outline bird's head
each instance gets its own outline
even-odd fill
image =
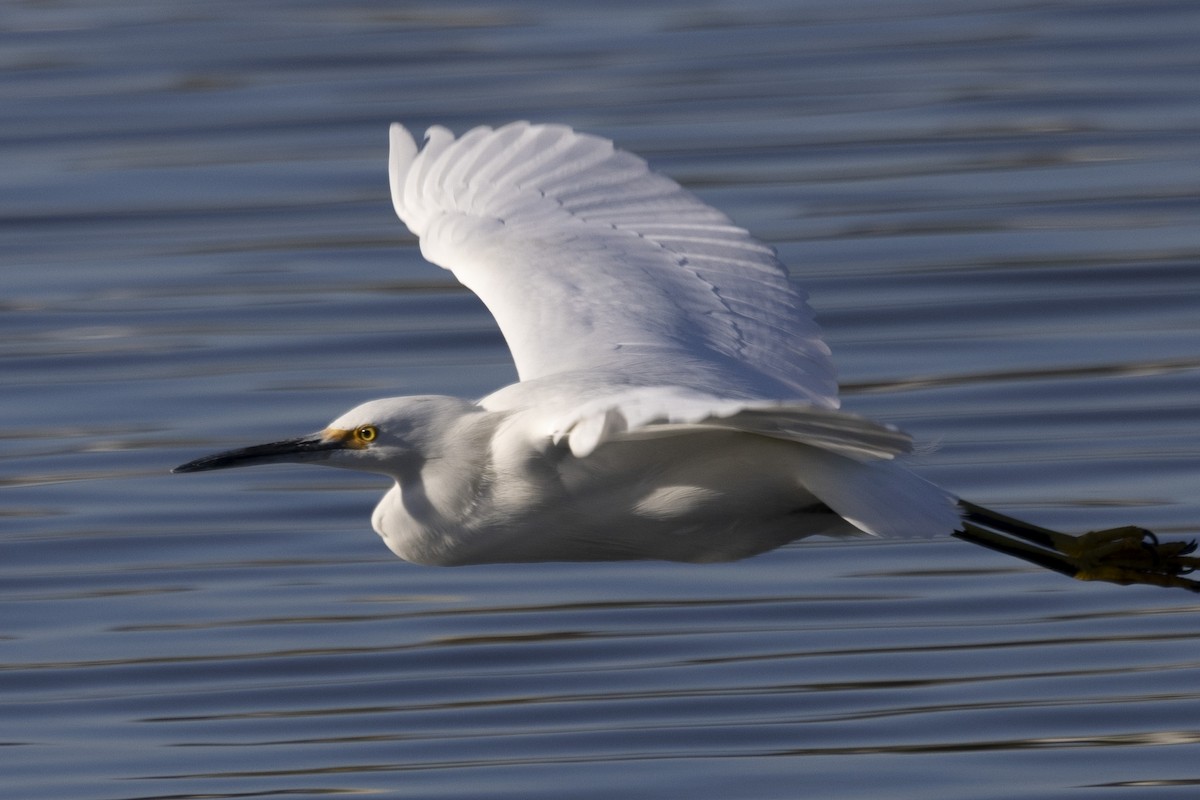
[[[474,407],[456,398],[433,396],[389,398],[367,402],[343,414],[319,432],[299,437],[220,452],[193,460],[173,469],[176,474],[275,463],[309,463],[398,476],[410,469],[416,468],[435,451],[450,425]]]

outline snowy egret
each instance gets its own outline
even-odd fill
[[[478,127],[458,138],[441,126],[428,130],[422,148],[400,124],[391,126],[389,167],[392,202],[428,260],[450,270],[488,305],[509,345],[521,380],[476,402],[441,396],[398,397],[364,402],[313,435],[209,455],[176,468],[188,472],[281,462],[310,463],[380,473],[396,481],[373,512],[372,525],[394,553],[415,563],[440,565],[557,560],[665,559],[701,562],[744,558],[811,535],[957,536],[1079,578],[1197,587],[1183,576],[1198,564],[1186,543],[1162,544],[1140,528],[1121,528],[1073,537],[1020,522],[968,503],[908,471],[897,459],[910,449],[910,438],[895,428],[840,410],[834,368],[803,293],[792,285],[776,254],[722,214],[605,139],[558,126],[515,123],[496,129]]]

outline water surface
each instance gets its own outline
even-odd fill
[[[0,771],[11,797],[101,799],[366,795],[424,798],[1193,798],[1200,779],[1200,626],[1196,599],[1182,592],[1077,584],[956,541],[803,543],[733,565],[605,564],[421,568],[393,559],[368,526],[382,484],[373,477],[296,467],[170,477],[169,467],[210,450],[311,431],[362,399],[407,392],[482,395],[514,378],[505,345],[480,302],[422,259],[389,208],[384,170],[387,122],[464,128],[522,118],[563,122],[617,139],[775,245],[812,296],[840,364],[848,407],[904,426],[925,444],[917,469],[974,501],[1075,531],[1136,521],[1168,535],[1197,535],[1200,371],[1200,91],[1195,43],[1200,13],[1190,2],[634,3],[576,5],[529,3],[10,3],[1,21],[0,227],[6,260],[0,283]]]

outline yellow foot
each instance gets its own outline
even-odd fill
[[[1086,533],[1075,537],[1063,536],[1068,540],[1060,550],[1075,562],[1078,569],[1075,578],[1082,580],[1097,580],[1125,584],[1142,584],[1186,588],[1200,592],[1200,582],[1184,577],[1200,567],[1200,559],[1189,555],[1197,549],[1197,542],[1176,541],[1163,543],[1150,531],[1134,526],[1125,526]]]
[[[1080,580],[1181,588],[1200,592],[1200,581],[1185,577],[1200,567],[1200,558],[1190,555],[1198,549],[1195,541],[1160,542],[1154,533],[1134,525],[1070,535],[1026,523],[963,501],[964,523],[957,537],[1016,557]]]

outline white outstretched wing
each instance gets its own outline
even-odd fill
[[[522,382],[553,381],[583,385],[600,375],[608,387],[670,387],[716,398],[787,401],[829,409],[838,408],[836,380],[828,351],[802,293],[792,287],[774,252],[670,179],[650,171],[642,159],[615,149],[610,141],[559,126],[519,123],[496,129],[477,127],[457,139],[443,127],[430,128],[421,150],[402,125],[391,126],[390,188],[397,214],[419,238],[425,258],[450,270],[489,307],[509,345]]]

